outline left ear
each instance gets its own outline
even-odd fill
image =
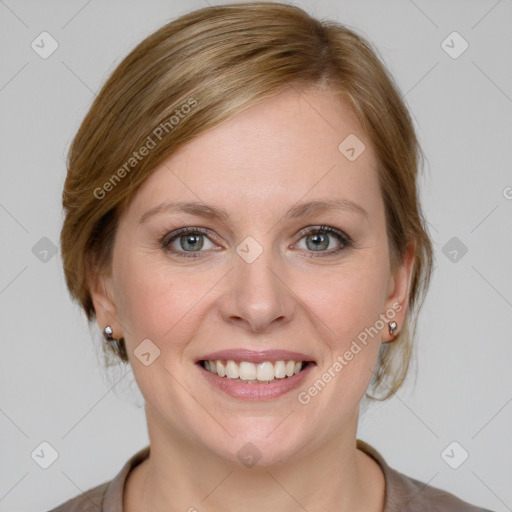
[[[389,322],[393,321],[397,323],[397,327],[393,334],[389,334],[388,323],[386,323],[386,327],[381,337],[381,342],[389,342],[394,340],[404,324],[408,307],[409,296],[411,280],[416,251],[416,242],[411,240],[408,244],[400,262],[393,271],[389,281],[388,292],[386,303],[386,316]]]

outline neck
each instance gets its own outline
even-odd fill
[[[293,512],[301,509],[309,512],[324,511],[379,512],[383,510],[385,481],[381,470],[375,461],[356,448],[357,417],[339,435],[310,452],[295,456],[285,462],[263,466],[256,465],[248,467],[228,461],[180,436],[170,436],[168,431],[158,428],[158,421],[148,421],[151,449],[150,457],[132,471],[127,481],[124,498],[124,511],[129,512],[161,512],[178,511],[199,512],[203,510],[228,512],[240,510],[241,502],[245,511],[250,512],[265,509]]]

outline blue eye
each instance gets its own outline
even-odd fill
[[[321,226],[319,227],[307,228],[301,231],[299,235],[303,235],[301,239],[306,239],[306,250],[319,253],[318,256],[329,256],[337,253],[352,245],[352,240],[346,234],[334,228],[327,226]],[[332,250],[326,251],[331,245],[331,238],[337,238],[339,244],[338,247],[333,248],[331,247]]]
[[[202,249],[210,250],[214,248],[214,245],[208,237],[209,230],[202,228],[182,228],[164,236],[160,243],[163,249],[180,257],[199,257],[204,250]],[[352,240],[343,232],[328,226],[321,226],[317,227],[309,227],[302,230],[299,234],[300,238],[299,242],[305,239],[306,243],[305,251],[318,254],[311,254],[312,257],[321,256],[329,256],[340,252],[348,247],[352,245]],[[331,241],[334,237],[338,242],[337,247],[331,248]]]
[[[208,230],[200,228],[183,228],[167,235],[166,235],[162,241],[162,245],[165,250],[173,253],[177,253],[186,257],[196,257],[195,255],[189,253],[200,252],[205,246],[205,241],[206,239],[211,246],[206,245],[206,249],[211,249],[213,246],[211,241],[207,238]],[[179,248],[175,247],[176,242]]]

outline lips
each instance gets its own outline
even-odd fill
[[[202,377],[214,388],[231,397],[241,400],[259,401],[264,400],[274,400],[282,396],[289,395],[293,390],[297,390],[310,376],[317,365],[313,362],[307,362],[298,363],[301,367],[298,373],[294,373],[291,377],[275,378],[270,380],[270,374],[263,375],[264,380],[253,379],[249,380],[243,380],[239,378],[234,379],[226,376],[222,377],[206,369],[199,361],[197,366]],[[271,361],[265,361],[257,365],[268,365]],[[247,361],[244,364],[250,364],[256,367],[255,363]]]
[[[260,388],[264,386],[273,395],[279,392],[279,387],[283,391],[295,385],[300,374],[304,373],[305,369],[309,369],[317,363],[309,356],[302,353],[282,350],[260,351],[260,352],[244,349],[231,349],[206,354],[195,362],[210,376],[210,381],[216,383],[225,391],[229,389],[237,394],[240,390],[236,391],[236,386],[242,385],[244,396],[248,390],[245,386],[256,385]],[[268,388],[272,384],[282,383],[278,387],[272,390]]]

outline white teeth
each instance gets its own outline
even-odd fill
[[[216,367],[217,373],[220,377],[224,377],[225,375],[225,368],[222,362],[220,361],[216,361]]]
[[[233,379],[239,378],[239,368],[237,364],[233,361],[232,360],[228,360],[226,366],[226,377]]]
[[[277,378],[284,378],[286,375],[286,366],[284,361],[276,361],[274,365],[274,370],[276,379]]]
[[[270,381],[275,378],[274,371],[274,365],[270,362],[263,362],[258,364],[257,369],[257,380],[264,381]]]
[[[282,360],[274,362],[267,361],[256,364],[255,363],[243,361],[238,363],[232,360],[223,361],[219,360],[213,361],[203,361],[203,367],[207,370],[222,377],[233,379],[238,379],[242,381],[267,382],[277,379],[281,379],[298,374],[302,369],[303,361],[286,361]]]
[[[254,363],[248,362],[241,362],[239,365],[239,378],[242,380],[255,380],[257,377],[256,365]]]

